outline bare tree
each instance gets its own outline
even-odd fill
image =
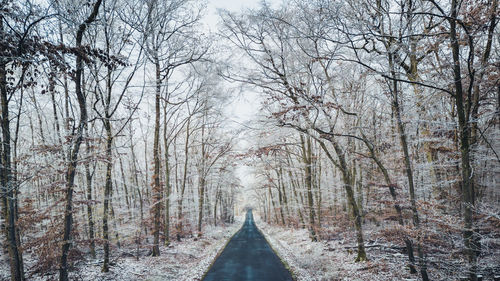
[[[73,193],[76,168],[78,164],[78,157],[80,146],[83,140],[84,130],[87,124],[87,119],[88,115],[87,110],[86,96],[82,91],[82,86],[81,84],[83,68],[83,58],[81,54],[77,54],[76,57],[75,84],[75,90],[80,112],[80,118],[77,126],[73,127],[72,140],[72,147],[69,153],[69,157],[66,170],[66,202],[64,218],[64,231],[62,251],[59,275],[59,280],[64,281],[69,280],[68,275],[68,266],[67,262],[68,254],[71,244],[71,232],[73,221]],[[83,35],[87,28],[95,19],[98,13],[102,0],[97,0],[93,6],[90,14],[83,23],[80,24],[77,31],[75,45],[77,49],[82,48]]]

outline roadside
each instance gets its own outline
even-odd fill
[[[355,251],[350,249],[350,240],[343,238],[336,240],[315,242],[311,242],[307,229],[293,229],[267,224],[255,213],[255,221],[257,226],[262,232],[272,247],[277,253],[288,265],[298,281],[323,280],[368,280],[372,281],[381,280],[387,281],[392,280],[396,281],[405,280],[417,280],[418,275],[411,275],[405,268],[406,263],[405,256],[399,252],[388,249],[381,249],[377,247],[367,248],[367,253],[372,260],[358,263],[354,262],[356,255]]]
[[[215,261],[203,280],[208,281],[233,280],[246,280],[251,281],[255,280],[264,281],[292,281],[293,279],[289,271],[284,265],[257,228],[254,222],[252,212],[248,211],[246,216],[246,220],[243,226],[229,242],[221,254]]]
[[[142,280],[149,280],[153,281],[158,280],[201,280],[202,275],[207,271],[212,262],[228,241],[241,227],[245,216],[235,217],[235,221],[233,224],[224,226],[206,226],[203,237],[200,239],[193,237],[184,239],[180,242],[172,241],[171,245],[167,247],[163,246],[160,249],[161,257],[141,256],[138,259],[129,253],[133,253],[134,249],[123,248],[114,250],[115,255],[112,259],[112,266],[109,273],[101,273],[101,262],[89,260],[84,264],[77,264],[75,269],[69,274],[72,280],[94,281],[103,280],[119,280],[123,281]],[[35,278],[32,280],[45,280],[46,276],[41,278]]]

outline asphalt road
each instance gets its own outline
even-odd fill
[[[247,212],[245,222],[243,226],[233,237],[229,242],[226,247],[205,276],[204,281],[222,281],[226,280],[237,281],[248,281],[252,280],[267,281],[293,280],[290,273],[273,251],[263,236],[258,230],[254,222],[251,210]]]

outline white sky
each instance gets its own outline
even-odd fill
[[[212,21],[217,22],[217,18],[216,9],[225,9],[233,12],[237,12],[247,8],[255,8],[259,6],[260,0],[207,0],[208,4],[209,16],[209,20]],[[279,0],[266,0],[267,2],[272,3],[279,3]]]
[[[242,125],[237,125],[238,123],[247,125],[259,111],[260,105],[259,99],[255,93],[248,92],[244,92],[226,109],[226,113],[235,123],[237,128]],[[218,27],[219,19],[217,11],[219,9],[224,9],[233,12],[239,12],[246,9],[259,7],[261,0],[207,0],[207,11],[205,16],[202,21],[205,23],[212,32],[216,32]],[[280,4],[282,0],[264,0],[267,2],[272,4],[272,6],[276,6]],[[234,90],[235,96],[239,94],[239,90]],[[236,87],[237,85],[227,85],[230,87]]]
[[[230,117],[234,124],[238,128],[242,126],[238,124],[248,124],[258,112],[260,107],[260,101],[255,93],[247,92],[243,92],[226,110],[227,117]],[[261,2],[261,0],[207,0],[208,4],[206,16],[203,20],[212,32],[218,29],[219,17],[217,11],[219,9],[224,9],[233,12],[239,12],[249,8],[257,8]],[[248,143],[240,143],[240,148],[244,149],[248,147]],[[266,0],[270,3],[278,3],[282,0]],[[238,95],[239,90],[233,89],[235,96]],[[227,85],[230,87],[235,87],[238,85]]]
[[[237,97],[226,109],[226,114],[232,121],[230,125],[236,128],[241,128],[245,126],[252,126],[252,122],[259,113],[260,103],[259,95],[247,91],[240,94],[238,89],[233,89]],[[210,31],[217,31],[219,20],[217,9],[225,9],[235,13],[250,8],[257,8],[261,2],[260,0],[208,0],[208,7],[206,15],[203,21],[208,27]],[[238,199],[239,202],[237,210],[248,204],[252,204],[251,188],[256,183],[250,167],[244,166],[240,166],[237,170],[237,175],[240,179],[243,189]],[[239,139],[237,149],[246,150],[251,147],[252,143],[247,141],[244,137]],[[281,3],[281,0],[267,0],[268,3],[272,3],[273,6]],[[232,85],[228,85],[228,88],[236,87]],[[254,207],[258,206],[253,203]]]

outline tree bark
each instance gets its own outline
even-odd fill
[[[0,63],[0,82],[1,114],[2,144],[1,165],[2,163],[1,174],[1,183],[2,187],[0,191],[3,194],[2,199],[2,216],[5,221],[4,232],[5,232],[7,249],[9,254],[11,280],[19,281],[24,280],[23,259],[18,239],[18,229],[16,224],[17,220],[16,207],[16,188],[14,180],[11,150],[11,142],[9,108],[9,99],[7,87],[7,82],[6,61],[2,60]],[[4,30],[3,23],[3,19],[0,19],[0,30],[2,34]]]
[[[460,47],[457,36],[457,21],[458,5],[456,0],[451,0],[451,17],[448,19],[450,24],[450,38],[452,51],[455,92],[455,104],[457,111],[459,130],[460,135],[459,138],[460,142],[461,160],[462,193],[464,206],[464,229],[463,236],[464,238],[465,252],[469,262],[470,280],[477,281],[477,257],[479,253],[480,246],[479,239],[474,239],[474,232],[473,228],[474,224],[473,215],[475,204],[475,195],[472,171],[470,160],[470,127],[469,120],[465,108],[464,93],[462,83],[460,56]]]
[[[394,78],[392,81],[392,105],[396,120],[400,142],[403,152],[406,173],[408,181],[410,199],[412,214],[413,214],[412,219],[414,227],[418,230],[420,227],[420,223],[416,203],[416,199],[414,186],[413,171],[411,165],[411,161],[409,153],[407,138],[403,122],[401,116],[401,110],[399,102],[399,94],[398,83],[396,79],[396,73],[393,61],[393,54],[389,54],[389,65],[392,78]],[[418,241],[416,245],[417,249],[417,253],[419,257],[419,265],[422,278],[424,281],[428,281],[429,279],[427,272],[427,267],[424,254],[421,246]]]
[[[167,136],[166,132],[167,130],[166,111],[164,111],[164,142],[165,150],[164,154],[165,160],[164,166],[165,164],[165,216],[164,231],[165,241],[164,243],[167,247],[170,243],[170,195],[171,191],[170,178],[170,174],[169,157],[168,152],[169,148]]]
[[[177,223],[178,227],[177,232],[177,239],[179,242],[182,236],[183,226],[182,222],[183,216],[183,202],[184,196],[187,180],[188,165],[189,155],[189,150],[190,128],[190,117],[188,117],[188,119],[186,127],[186,135],[184,151],[185,160],[184,163],[184,171],[181,188],[179,197],[178,202],[178,221]]]
[[[155,105],[155,122],[153,152],[154,164],[153,185],[152,183],[153,189],[152,193],[153,199],[152,203],[153,213],[153,251],[152,256],[160,256],[159,243],[160,228],[161,216],[161,210],[162,202],[161,204],[162,190],[160,180],[160,168],[161,164],[160,162],[159,141],[160,119],[160,102],[161,86],[160,67],[159,60],[155,57],[156,82]]]
[[[206,103],[204,109],[202,120],[203,123],[201,129],[201,161],[199,171],[199,181],[198,214],[198,223],[197,225],[198,237],[202,237],[202,231],[203,209],[205,193],[207,171],[206,162],[207,155],[205,139],[205,126],[207,111]]]
[[[358,250],[357,253],[356,262],[362,261],[366,261],[367,257],[364,244],[364,240],[362,226],[362,220],[354,194],[353,187],[353,179],[346,161],[345,157],[344,152],[340,146],[333,137],[328,136],[328,140],[333,146],[338,158],[338,163],[332,156],[323,142],[319,141],[320,145],[327,156],[333,164],[335,166],[340,169],[342,175],[342,179],[346,193],[349,205],[351,209],[352,215],[355,223],[357,242],[357,246]]]
[[[302,154],[303,162],[305,166],[305,179],[307,191],[307,199],[309,211],[309,229],[312,241],[318,241],[317,235],[315,229],[316,225],[315,224],[315,209],[313,196],[312,191],[313,186],[311,169],[312,167],[312,149],[310,137],[307,138],[307,141],[305,140],[303,135],[301,133],[300,137],[302,149]]]
[[[390,178],[387,170],[383,164],[377,156],[374,148],[371,144],[367,139],[363,132],[361,132],[362,136],[367,148],[370,152],[370,156],[376,164],[380,171],[382,172],[385,182],[389,189],[389,191],[394,202],[394,207],[398,216],[398,223],[402,226],[404,226],[404,222],[401,207],[397,201],[397,194],[395,189],[395,185]],[[407,253],[409,260],[409,267],[412,274],[416,273],[415,264],[415,260],[412,241],[408,237],[404,237],[404,241],[406,246]]]
[[[86,190],[87,200],[87,216],[89,231],[90,249],[91,255],[94,259],[96,257],[95,248],[95,230],[93,214],[92,193],[92,174],[90,171],[90,161],[86,161],[84,165],[85,167]],[[87,140],[87,154],[90,155],[90,146]]]
[[[60,281],[69,281],[67,263],[68,254],[71,244],[71,232],[73,220],[73,208],[72,204],[75,174],[78,162],[78,154],[83,138],[84,129],[87,124],[87,120],[86,97],[81,88],[81,81],[83,69],[83,62],[81,54],[76,54],[76,61],[75,84],[75,90],[80,112],[80,118],[78,126],[72,137],[73,145],[69,155],[69,159],[66,171],[66,202],[64,218],[64,229],[62,251],[59,273],[59,277]],[[94,21],[98,13],[102,0],[97,0],[93,7],[91,15],[79,26],[76,37],[76,48],[79,49],[82,47],[82,43],[83,35],[88,25]]]
[[[103,209],[103,229],[104,251],[104,257],[102,271],[105,272],[109,272],[109,257],[110,253],[109,242],[109,226],[108,222],[109,216],[109,210],[111,202],[112,186],[112,146],[113,140],[111,124],[109,116],[105,116],[107,117],[103,120],[107,138],[106,139],[106,175],[104,192]]]

